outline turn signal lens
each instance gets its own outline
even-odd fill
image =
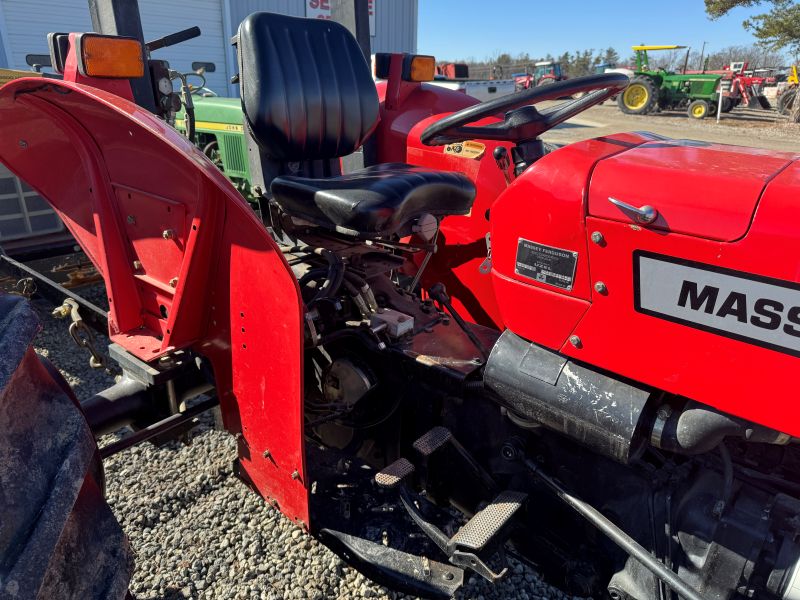
[[[133,38],[114,36],[104,36],[96,34],[82,34],[78,40],[79,73],[88,77],[113,78],[138,78],[144,76],[144,65],[142,45],[139,41]]]
[[[415,55],[411,57],[408,74],[406,80],[418,82],[431,81],[434,79],[435,71],[435,59],[433,56],[419,55]]]

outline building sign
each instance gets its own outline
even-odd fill
[[[306,0],[306,17],[312,18],[331,19],[331,6],[334,0]],[[369,24],[370,35],[375,37],[375,5],[377,0],[368,0]]]

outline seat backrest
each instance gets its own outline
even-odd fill
[[[344,156],[356,150],[376,126],[379,112],[377,93],[368,65],[354,37],[345,27],[331,20],[298,18],[263,12],[251,14],[241,24],[238,31],[238,50],[240,73],[240,87],[246,126],[262,152],[275,162],[329,159]]]

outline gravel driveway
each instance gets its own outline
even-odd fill
[[[130,588],[138,600],[164,600],[190,598],[242,599],[406,598],[375,584],[345,565],[335,554],[293,526],[291,522],[249,490],[231,473],[237,447],[232,435],[212,429],[212,419],[206,416],[203,424],[194,431],[190,446],[175,441],[158,449],[148,442],[105,460],[107,498],[136,552],[136,571]],[[110,375],[88,367],[88,354],[77,348],[67,333],[67,323],[51,318],[49,304],[35,303],[44,326],[36,341],[36,351],[50,359],[62,372],[81,400],[114,383]],[[534,600],[570,597],[542,582],[535,571],[512,560],[509,575],[495,587],[474,576],[457,598],[482,600],[517,598]],[[97,348],[105,348],[107,339],[97,338]],[[101,440],[101,445],[115,438],[114,434]]]

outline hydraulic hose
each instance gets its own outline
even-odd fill
[[[370,312],[377,312],[378,306],[375,297],[368,283],[363,278],[349,270],[345,270],[344,275],[345,279],[358,288],[360,294],[367,306]]]
[[[339,257],[332,251],[322,248],[309,249],[308,250],[319,256],[324,257],[328,263],[327,269],[321,267],[312,269],[303,275],[299,280],[301,287],[313,279],[320,279],[324,277],[327,281],[327,285],[322,286],[308,303],[310,305],[324,298],[329,298],[335,295],[341,286],[344,278],[344,265]]]
[[[555,495],[598,529],[623,550],[637,560],[657,577],[663,581],[679,595],[687,600],[704,600],[701,596],[674,572],[649,554],[647,550],[621,529],[613,523],[595,508],[567,492],[566,489],[541,470],[539,466],[529,459],[525,459],[524,463],[528,469],[544,483]]]
[[[341,260],[335,253],[328,249],[324,248],[315,248],[313,251],[316,255],[321,256],[327,260],[328,264],[328,286],[323,286],[317,293],[310,303],[312,303],[323,298],[328,298],[334,296],[342,285],[342,281],[344,277],[344,265]]]

